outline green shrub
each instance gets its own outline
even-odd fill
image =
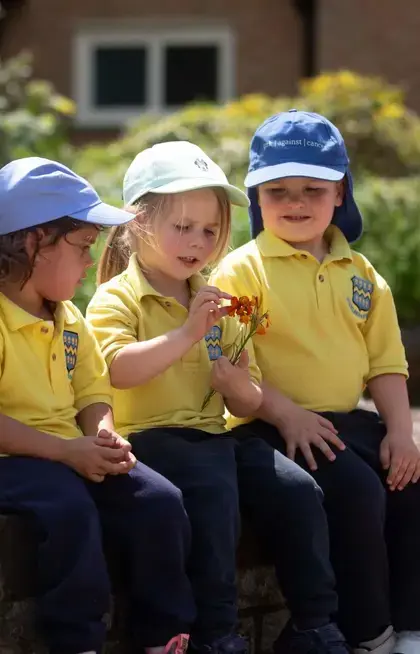
[[[53,87],[49,82],[32,79],[31,55],[24,53],[8,61],[0,61],[0,166],[13,159],[28,156],[42,156],[48,158],[65,160],[70,158],[70,148],[66,144],[66,131],[75,109],[74,102],[56,93]]]
[[[132,124],[118,141],[106,146],[89,146],[79,152],[74,163],[78,171],[86,176],[110,199],[120,201],[122,179],[127,166],[138,152],[158,142],[170,140],[188,140],[198,144],[221,165],[232,182],[242,185],[247,166],[250,139],[256,128],[269,115],[294,107],[322,113],[336,123],[344,135],[352,162],[352,169],[356,176],[368,173],[387,177],[420,174],[420,118],[404,105],[402,91],[377,78],[360,76],[346,71],[324,74],[301,83],[298,96],[294,98],[272,98],[262,95],[249,95],[224,105],[195,104],[158,120],[146,117]]]

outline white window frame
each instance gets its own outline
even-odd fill
[[[217,78],[217,102],[224,103],[234,97],[234,38],[229,28],[221,26],[213,28],[196,27],[165,29],[152,29],[148,31],[130,28],[80,29],[75,36],[73,44],[73,97],[77,104],[76,122],[79,126],[94,127],[108,127],[121,126],[131,119],[146,114],[161,114],[176,110],[176,107],[168,107],[164,105],[164,49],[169,46],[176,45],[192,46],[197,45],[219,47]],[[144,107],[121,107],[105,108],[95,107],[93,101],[94,77],[94,52],[99,46],[130,46],[145,47],[148,51],[146,67],[146,103]]]

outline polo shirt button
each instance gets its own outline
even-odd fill
[[[57,358],[55,353],[53,353],[52,356],[52,360],[55,361],[56,359]]]
[[[171,303],[169,302],[165,302],[165,306],[168,307],[172,306],[171,305]]]
[[[325,279],[323,275],[321,273],[318,278],[320,282],[324,282],[324,278]]]
[[[309,257],[305,254],[303,254],[301,255],[302,259],[306,259]]]
[[[49,329],[48,331],[48,327],[43,326],[41,329],[41,332],[45,334],[48,333]]]

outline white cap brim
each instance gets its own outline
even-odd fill
[[[252,171],[248,174],[245,180],[245,187],[250,188],[278,179],[290,177],[304,177],[318,179],[328,181],[340,181],[345,176],[346,166],[337,166],[333,168],[326,167],[294,162],[289,162],[267,167]]]
[[[124,198],[125,204],[130,205],[134,204],[141,197],[150,192],[158,194],[173,194],[207,188],[223,188],[226,192],[231,203],[238,206],[249,207],[249,200],[246,194],[238,188],[232,185],[222,183],[218,180],[209,178],[197,177],[199,178],[178,179],[158,187],[147,189],[143,189],[140,195],[135,193],[134,188],[131,192],[130,195]]]

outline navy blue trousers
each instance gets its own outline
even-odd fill
[[[101,483],[87,482],[63,464],[26,457],[0,458],[0,511],[23,514],[29,518],[33,526],[37,544],[37,619],[39,628],[52,654],[74,654],[88,650],[101,651],[105,637],[104,615],[109,609],[110,583],[103,551],[103,539],[119,560],[123,571],[130,616],[129,623],[132,638],[138,647],[163,645],[175,634],[188,631],[195,617],[195,605],[185,568],[190,546],[190,525],[184,508],[180,491],[162,476],[139,462],[128,475],[109,476]]]
[[[240,529],[240,509],[245,513],[256,533],[270,550],[281,586],[296,624],[302,628],[316,627],[326,623],[337,609],[337,599],[334,588],[335,582],[329,559],[328,530],[321,491],[311,476],[262,440],[242,432],[240,442],[230,435],[213,435],[196,429],[168,427],[152,429],[130,436],[133,451],[139,459],[171,480],[182,492],[192,531],[192,544],[188,570],[197,607],[197,619],[191,631],[193,642],[210,645],[213,640],[230,632],[235,628],[237,619],[236,570],[236,551]]]
[[[379,635],[386,626],[393,624],[396,630],[420,630],[420,483],[410,484],[402,491],[390,491],[386,484],[386,475],[381,466],[379,457],[380,445],[386,433],[385,425],[375,412],[356,410],[349,413],[323,413],[334,425],[347,448],[343,453],[336,450],[337,460],[331,464],[317,448],[312,448],[319,468],[311,474],[324,492],[324,504],[329,526],[331,559],[336,576],[339,605],[337,620],[351,646]],[[247,436],[251,430],[284,453],[286,446],[277,429],[261,421],[255,421],[243,428]],[[304,458],[298,454],[296,460],[302,468],[308,468]],[[313,584],[313,574],[308,570],[307,584]]]

